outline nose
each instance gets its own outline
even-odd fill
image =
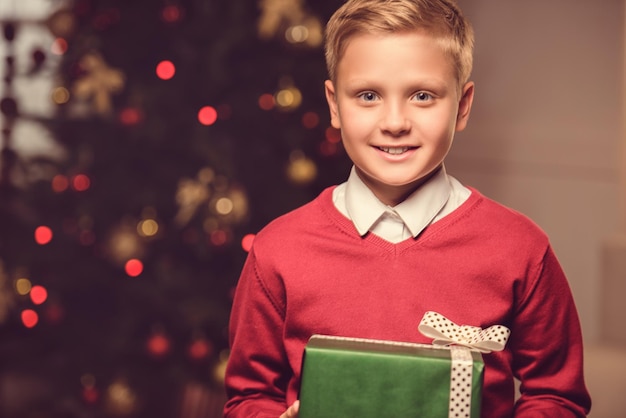
[[[385,107],[381,123],[381,129],[384,133],[395,136],[403,135],[409,132],[411,126],[410,121],[407,115],[407,110],[403,104],[395,103],[387,103]]]

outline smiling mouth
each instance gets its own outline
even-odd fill
[[[402,154],[406,152],[411,149],[413,149],[416,147],[408,147],[404,146],[406,147],[376,147],[380,150],[384,152],[389,154],[396,155]]]

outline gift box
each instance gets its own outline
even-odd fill
[[[484,365],[480,352],[463,347],[446,347],[418,344],[314,335],[307,344],[303,358],[299,418],[340,418],[353,417],[366,418],[399,417],[408,418],[412,417],[429,418],[462,417],[480,418],[480,414]]]

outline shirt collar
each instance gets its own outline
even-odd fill
[[[401,218],[413,237],[417,236],[424,228],[428,226],[448,201],[451,191],[451,186],[444,166],[428,180],[402,202],[393,208],[381,202],[359,177],[353,165],[346,184],[345,195],[346,209],[350,218],[361,236],[365,235],[386,212],[394,212]]]

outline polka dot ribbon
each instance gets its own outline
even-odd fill
[[[469,348],[461,346],[450,346],[451,354],[450,394],[449,401],[448,418],[470,418],[471,414],[472,380],[473,368],[473,359],[471,354]]]
[[[473,369],[473,360],[470,349],[474,349],[483,353],[503,350],[510,334],[510,330],[504,326],[498,325],[492,326],[484,330],[479,327],[463,325],[459,326],[439,313],[427,311],[418,326],[419,331],[425,336],[433,338],[433,345],[449,346],[451,354],[451,364],[449,410],[448,418],[470,418],[471,414],[472,379]]]
[[[459,326],[442,315],[435,312],[429,311],[425,313],[418,327],[419,331],[425,336],[433,338],[433,345],[455,345],[462,346],[477,350],[482,353],[488,353],[494,351],[503,351],[510,334],[510,330],[506,327],[501,325],[495,325],[483,330],[479,327],[463,325]]]

